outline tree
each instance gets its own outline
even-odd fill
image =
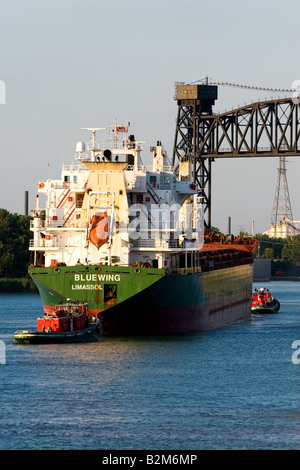
[[[0,277],[21,277],[27,274],[27,268],[30,262],[29,242],[30,238],[30,221],[31,217],[20,215],[15,213],[13,214],[4,209],[0,209]]]
[[[210,231],[216,234],[221,234],[221,232],[219,228],[212,226],[211,225]]]
[[[274,259],[274,249],[272,248],[266,248],[264,254],[263,258],[264,257],[266,259]]]
[[[258,256],[258,253],[260,258],[265,258],[265,252],[268,248],[273,250],[273,254],[272,259],[281,259],[283,246],[286,244],[286,239],[278,238],[268,237],[268,235],[262,234],[256,234],[255,237],[258,241],[258,245],[255,250],[254,253],[255,256]],[[271,253],[270,251],[266,253],[269,255],[267,257],[269,258]]]
[[[298,263],[300,263],[300,235],[296,235],[298,236],[289,237],[286,239],[286,243],[283,248],[282,251],[282,259],[293,262]]]
[[[238,237],[242,237],[240,238],[246,237],[250,237],[250,235],[247,231],[243,231],[241,229],[238,235]]]

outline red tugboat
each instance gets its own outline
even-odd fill
[[[98,318],[88,316],[88,304],[68,301],[67,302],[56,305],[52,313],[46,314],[42,317],[37,319],[37,331],[32,331],[28,330],[16,331],[13,338],[19,343],[39,344],[60,343],[88,342],[97,341],[102,329],[102,323]]]
[[[262,288],[258,291],[256,288],[253,293],[252,307],[251,309],[252,313],[258,314],[273,313],[277,313],[280,308],[280,303],[276,298],[272,297],[271,293],[268,289]]]

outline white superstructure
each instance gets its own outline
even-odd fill
[[[200,206],[196,185],[191,182],[192,163],[188,158],[179,165],[177,177],[160,142],[151,148],[152,154],[152,166],[143,165],[141,157],[143,142],[136,141],[133,135],[127,136],[129,126],[120,126],[113,124],[110,134],[111,140],[110,145],[96,143],[96,132],[105,128],[85,128],[93,133],[91,139],[87,144],[79,141],[76,146],[76,165],[63,166],[59,180],[49,180],[38,183],[38,193],[46,195],[47,200],[44,217],[38,199],[31,228],[34,234],[30,249],[35,252],[35,264],[43,263],[46,267],[62,264],[73,266],[77,264],[107,264],[130,265],[137,263],[145,263],[152,267],[170,267],[176,265],[178,255],[186,250],[193,251],[199,250],[203,234],[200,224],[201,220]],[[44,253],[45,260],[40,259]],[[96,245],[95,239],[100,240]]]

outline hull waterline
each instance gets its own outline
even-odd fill
[[[101,296],[105,289],[104,284],[98,289],[93,288],[94,284],[89,281],[82,281],[86,288],[76,291],[80,301],[88,301],[91,315],[96,315],[100,318],[103,325],[103,335],[109,336],[122,335],[161,335],[194,333],[221,327],[238,321],[247,320],[251,317],[252,283],[252,264],[246,264],[204,273],[196,272],[182,273],[163,275],[159,272],[156,276],[151,269],[149,274],[143,273],[144,280],[139,280],[139,292],[132,293],[135,276],[125,275],[123,282],[123,291],[120,287],[119,291],[124,297],[114,304],[106,305]],[[57,282],[57,276],[61,273],[55,273],[53,277],[35,273],[33,278],[37,284],[43,303],[45,312],[49,312],[53,308],[49,299],[55,304],[58,298],[68,297],[72,291],[65,288],[69,281],[72,287],[73,273],[65,273],[61,275],[63,283]],[[141,283],[146,285],[141,290]],[[54,289],[49,289],[49,283]],[[122,278],[122,272],[120,278],[120,283]],[[129,285],[126,290],[127,281]]]

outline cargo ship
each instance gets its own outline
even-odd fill
[[[181,161],[175,172],[160,141],[150,148],[153,161],[146,165],[142,159],[143,142],[136,140],[134,135],[129,135],[129,125],[119,126],[116,122],[108,127],[108,143],[96,143],[97,131],[105,132],[107,128],[82,128],[92,134],[87,143],[81,141],[77,143],[73,163],[67,166],[63,165],[59,180],[50,179],[38,182],[38,193],[31,223],[33,235],[30,246],[34,256],[29,272],[39,291],[45,314],[50,314],[58,303],[70,300],[88,303],[88,315],[99,318],[102,324],[104,336],[189,334],[220,327],[251,318],[253,253],[256,243],[253,239],[214,234],[204,229],[201,200],[192,177],[193,161],[188,156]],[[45,209],[41,209],[41,197],[45,197]]]

